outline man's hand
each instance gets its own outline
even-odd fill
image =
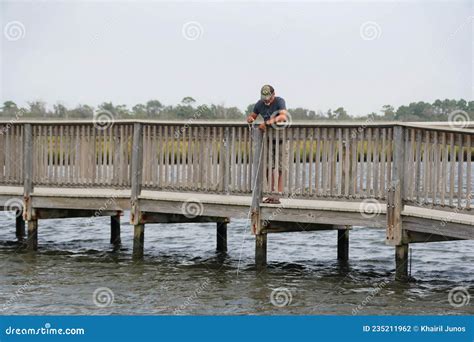
[[[254,122],[255,121],[255,117],[253,115],[249,115],[247,118],[247,123],[249,123],[249,124]]]
[[[266,122],[262,122],[264,123],[261,123],[258,127],[261,131],[265,131],[267,126]]]

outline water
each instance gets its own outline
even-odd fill
[[[336,231],[274,234],[268,237],[268,270],[258,273],[254,268],[254,238],[249,234],[245,220],[235,220],[228,227],[228,254],[224,256],[215,253],[215,224],[191,224],[147,225],[145,233],[145,259],[140,262],[133,262],[131,256],[132,227],[128,224],[128,215],[123,217],[122,232],[123,247],[115,252],[109,242],[109,218],[97,218],[90,227],[86,219],[43,220],[39,222],[39,249],[38,253],[15,252],[14,234],[14,220],[2,212],[0,216],[0,308],[3,314],[43,315],[62,314],[84,315],[105,314],[167,315],[180,314],[208,315],[265,314],[324,314],[346,315],[431,314],[474,314],[472,286],[474,279],[473,241],[462,241],[420,244],[412,244],[413,252],[412,276],[417,280],[406,285],[393,282],[394,262],[394,248],[384,245],[385,232],[379,229],[355,228],[351,233],[349,265],[339,265],[336,259]],[[448,302],[448,292],[458,286],[471,287],[470,304],[455,308]],[[100,287],[107,287],[113,292],[114,302],[106,308],[94,305],[93,292]]]

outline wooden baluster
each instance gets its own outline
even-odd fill
[[[450,170],[449,195],[449,206],[453,206],[454,191],[455,179],[454,177],[456,158],[454,140],[454,133],[450,133],[450,151],[449,156]]]
[[[464,157],[463,150],[463,136],[460,132],[458,135],[458,175],[457,196],[457,207],[458,209],[462,209],[463,189],[463,161]]]
[[[471,187],[471,136],[470,134],[466,134],[466,148],[467,152],[466,161],[467,165],[466,166],[467,179],[466,180],[466,209],[470,210],[471,198],[472,200]]]
[[[314,189],[313,188],[313,172],[314,166],[313,168],[314,152],[314,130],[313,128],[309,128],[309,142],[310,146],[309,157],[308,183],[309,191],[308,195],[311,197],[313,194]]]

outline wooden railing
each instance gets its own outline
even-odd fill
[[[256,168],[260,165],[263,171],[262,180],[262,192],[291,198],[360,200],[366,198],[373,198],[384,202],[392,182],[394,153],[402,149],[403,162],[398,166],[402,168],[403,187],[400,191],[404,202],[413,205],[470,209],[472,200],[471,167],[473,130],[391,123],[294,123],[289,127],[268,128],[260,141],[257,137],[260,131],[243,123],[231,123],[128,121],[115,121],[108,127],[101,127],[89,121],[70,122],[0,122],[0,185],[24,185],[25,125],[29,125],[31,132],[32,186],[43,186],[132,188],[132,161],[137,142],[141,143],[140,183],[142,189],[250,195],[255,187]],[[394,127],[401,127],[400,142],[394,139]],[[139,128],[140,140],[134,140],[135,126]],[[280,178],[284,189],[279,193],[277,185]]]
[[[404,149],[405,158],[403,199],[411,205],[441,207],[448,206],[463,209],[470,209],[472,198],[472,178],[471,173],[472,145],[471,141],[473,132],[448,131],[440,129],[434,129],[405,127],[404,144],[398,147]]]

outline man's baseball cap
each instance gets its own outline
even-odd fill
[[[274,88],[270,85],[263,85],[261,89],[261,100],[268,101],[274,93]]]

